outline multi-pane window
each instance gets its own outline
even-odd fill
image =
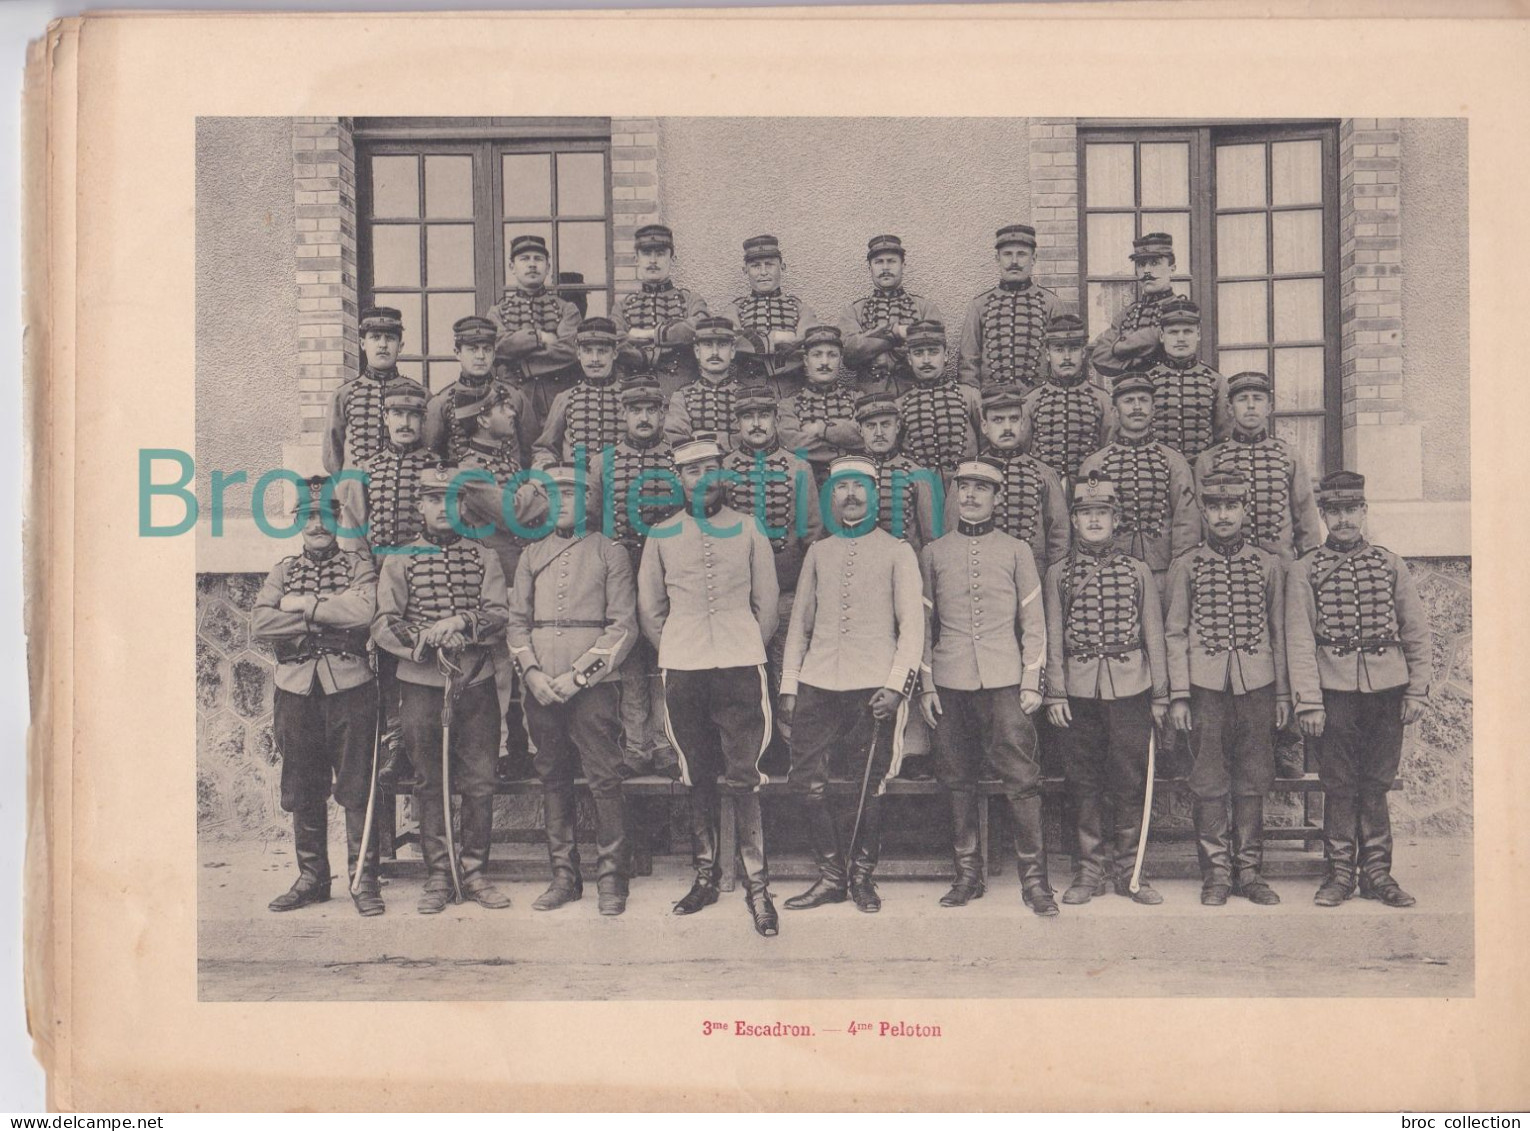
[[[1336,133],[1331,125],[1169,126],[1148,129],[1103,127],[1080,129],[1082,240],[1090,334],[1098,334],[1137,295],[1128,255],[1133,237],[1153,230],[1172,234],[1176,250],[1175,289],[1194,298],[1203,311],[1202,358],[1228,376],[1249,369],[1269,374],[1274,388],[1275,430],[1299,449],[1315,477],[1338,463],[1341,438],[1338,420],[1339,358],[1337,295]]]
[[[608,137],[523,139],[513,137],[416,139],[408,127],[379,128],[372,138],[358,122],[359,284],[362,303],[398,307],[405,327],[399,370],[437,389],[455,379],[459,370],[453,351],[453,324],[465,315],[488,312],[506,287],[508,249],[516,235],[535,234],[546,240],[552,257],[551,287],[593,315],[609,311],[612,287]]]

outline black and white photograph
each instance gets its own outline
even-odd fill
[[[1472,997],[1474,985],[1472,671],[1466,119],[1456,118],[1154,119],[1063,117],[200,117],[195,128],[197,995],[202,1002],[1167,997]]]

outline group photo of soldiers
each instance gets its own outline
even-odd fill
[[[1270,375],[1218,372],[1201,357],[1201,308],[1175,290],[1172,236],[1151,231],[1119,250],[1135,269],[1138,297],[1101,333],[1035,280],[1036,230],[1016,222],[993,234],[996,280],[954,320],[903,284],[906,249],[896,234],[867,239],[865,295],[830,317],[784,287],[782,243],[766,234],[742,243],[743,295],[713,301],[674,282],[678,233],[657,222],[635,232],[638,288],[592,318],[559,293],[546,241],[533,233],[509,239],[507,289],[491,308],[452,326],[460,377],[433,392],[398,371],[405,322],[379,300],[360,311],[361,370],[333,392],[324,433],[324,472],[298,493],[302,548],[276,561],[257,599],[251,632],[277,654],[274,725],[298,874],[269,910],[292,912],[346,892],[364,917],[387,911],[378,870],[380,807],[409,792],[426,874],[414,910],[433,915],[462,900],[501,910],[512,900],[489,876],[497,784],[539,780],[550,884],[531,906],[550,912],[584,897],[575,812],[579,789],[593,797],[598,914],[623,915],[633,883],[633,821],[623,783],[657,775],[686,788],[693,878],[687,891],[637,890],[689,916],[720,901],[725,869],[737,868],[753,929],[768,938],[782,931],[759,800],[768,750],[781,755],[818,876],[779,905],[792,912],[845,903],[875,914],[889,781],[933,778],[949,801],[950,884],[938,904],[958,909],[990,893],[979,839],[983,781],[1000,780],[1013,835],[1019,899],[1042,918],[1112,893],[1148,907],[1164,902],[1145,869],[1154,768],[1173,758],[1188,770],[1202,905],[1281,902],[1264,871],[1265,796],[1275,785],[1279,745],[1303,745],[1322,782],[1324,875],[1311,899],[1332,908],[1357,895],[1403,909],[1416,901],[1394,878],[1388,793],[1431,686],[1430,625],[1405,560],[1367,540],[1365,477],[1342,468],[1314,483],[1295,447],[1275,435]],[[1070,804],[1064,844],[1048,844],[1042,794],[1043,754],[1061,767]],[[329,798],[345,811],[346,872],[328,858]],[[1069,886],[1053,891],[1048,853],[1073,857]]]

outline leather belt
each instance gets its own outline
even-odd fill
[[[550,628],[554,629],[569,628],[593,628],[602,629],[606,627],[609,622],[605,620],[584,620],[533,620],[532,629],[541,629]]]
[[[1341,640],[1324,636],[1316,636],[1316,644],[1334,649],[1337,654],[1344,655],[1354,652],[1363,652],[1380,655],[1388,648],[1401,648],[1402,644],[1401,640],[1382,638],[1354,638]]]
[[[1088,649],[1070,653],[1069,658],[1081,660],[1090,660],[1107,657],[1117,658],[1143,650],[1140,644],[1108,648]]]

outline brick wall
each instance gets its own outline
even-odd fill
[[[1356,119],[1341,122],[1339,141],[1340,187],[1339,233],[1342,346],[1341,372],[1346,455],[1355,451],[1353,429],[1358,425],[1401,424],[1407,419],[1403,408],[1402,251],[1400,212],[1401,131],[1399,119]]]
[[[612,120],[611,157],[614,275],[617,297],[638,290],[634,236],[638,227],[657,221],[660,214],[658,166],[659,126],[656,118],[621,118]]]
[[[1080,285],[1077,148],[1075,118],[1037,118],[1029,126],[1029,162],[1031,189],[1030,221],[1037,230],[1037,262],[1034,277],[1039,284],[1055,291],[1062,300],[1076,311],[1082,311],[1083,297]]]
[[[350,119],[335,117],[302,117],[295,119],[293,135],[293,182],[296,204],[294,263],[298,292],[299,326],[298,365],[303,441],[317,441],[331,392],[360,366],[358,325],[355,152]]]

